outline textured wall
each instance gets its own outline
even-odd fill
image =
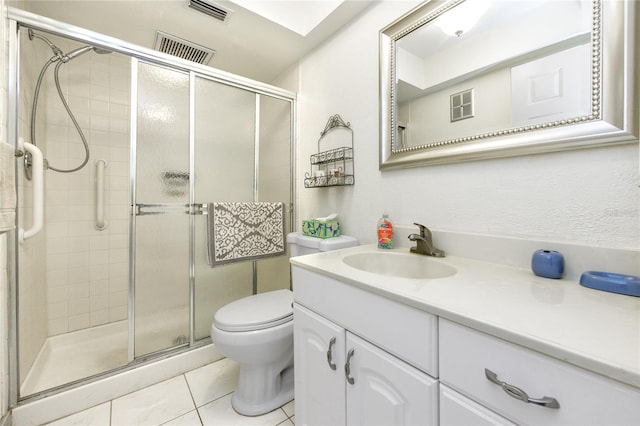
[[[636,249],[640,247],[639,207],[638,144],[557,153],[382,172],[378,171],[378,92],[378,36],[380,29],[418,3],[386,1],[375,5],[361,17],[305,58],[300,66],[298,177],[299,218],[315,217],[337,210],[341,215],[345,233],[355,236],[365,243],[374,243],[376,222],[383,211],[387,211],[396,223],[407,224],[419,222],[437,230],[497,235],[589,245]],[[305,189],[302,184],[304,173],[309,170],[309,155],[316,150],[317,137],[329,116],[337,113],[351,123],[355,137],[355,186],[321,189]]]

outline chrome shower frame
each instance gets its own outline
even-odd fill
[[[8,133],[9,141],[18,141],[18,98],[20,91],[19,82],[20,30],[24,28],[68,38],[98,48],[127,55],[137,60],[188,73],[192,82],[196,75],[230,86],[251,91],[256,94],[256,105],[259,106],[260,96],[264,95],[289,102],[291,122],[290,127],[291,142],[290,154],[291,174],[289,214],[288,219],[291,227],[295,223],[296,215],[294,208],[295,199],[296,154],[295,150],[297,137],[296,94],[290,91],[178,58],[115,38],[63,23],[19,9],[8,7],[7,12],[9,23],[9,51],[8,94],[10,107],[8,113]],[[101,378],[128,370],[133,370],[144,364],[197,348],[194,344],[194,309],[190,310],[190,324],[191,340],[186,347],[167,350],[153,357],[138,359],[120,368],[23,398],[19,394],[18,347],[18,297],[19,281],[17,260],[18,244],[15,235],[7,241],[14,248],[9,247],[9,279],[10,293],[8,314],[9,334],[9,403],[12,407],[22,403],[41,399],[85,384],[94,382]],[[189,278],[190,308],[194,306],[195,271],[192,265]],[[133,292],[131,287],[129,293],[130,318],[128,334],[133,335]],[[135,254],[132,250],[129,254],[130,272],[130,287],[135,268]],[[194,130],[191,124],[190,135],[190,148],[194,146]],[[135,217],[130,222],[130,239],[135,231]],[[195,228],[194,218],[190,217],[190,231],[193,236]],[[194,172],[193,150],[191,148],[190,173]],[[194,242],[190,243],[190,259],[194,257]],[[131,174],[130,186],[135,187],[135,175]],[[129,359],[132,355],[132,342],[129,344]],[[254,181],[254,196],[257,197],[257,186]],[[131,137],[135,151],[135,132]],[[131,130],[135,130],[133,122]]]

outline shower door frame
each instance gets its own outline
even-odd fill
[[[189,162],[190,174],[195,173],[193,147],[194,139],[194,80],[198,76],[226,85],[253,92],[256,97],[256,116],[260,111],[260,100],[262,95],[290,102],[290,152],[291,176],[290,183],[289,224],[293,227],[295,216],[295,194],[297,122],[296,113],[297,94],[293,92],[260,82],[171,56],[151,49],[12,7],[7,7],[7,15],[9,22],[9,88],[8,135],[9,141],[18,141],[19,93],[20,27],[25,27],[78,41],[126,55],[132,58],[132,63],[139,61],[187,73],[190,80],[190,97]],[[132,289],[135,267],[134,252],[130,249],[129,258],[130,266],[128,330],[129,334],[128,363],[121,367],[27,396],[19,396],[18,345],[18,293],[19,284],[17,256],[19,249],[17,238],[13,238],[14,259],[12,263],[14,270],[10,271],[8,311],[9,337],[9,405],[32,401],[118,373],[201,346],[194,338],[194,300],[195,270],[193,261],[195,248],[193,239],[195,207],[194,203],[193,178],[190,185],[189,225],[190,229],[189,256],[190,260],[189,283],[189,306],[190,314],[189,325],[190,339],[188,344],[156,352],[137,358],[133,358],[134,319],[131,315],[134,295]],[[132,189],[135,184],[135,139],[134,102],[131,106],[132,121],[130,126],[132,145],[132,153],[130,181]],[[135,204],[130,205],[130,239],[135,239]],[[259,117],[256,118],[255,137],[259,139]],[[254,260],[253,265],[254,289],[255,294],[256,264]],[[258,196],[257,183],[254,187],[254,199]],[[135,194],[131,193],[131,201],[135,202]],[[132,101],[134,95],[132,74]],[[19,166],[15,172],[22,171]],[[256,158],[255,167],[259,167]],[[130,248],[136,247],[130,243]]]

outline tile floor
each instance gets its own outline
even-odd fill
[[[79,425],[86,426],[90,425],[121,426],[156,425],[229,425],[294,426],[294,401],[283,407],[261,416],[253,417],[239,416],[231,406],[231,395],[237,384],[238,374],[238,364],[228,359],[223,359],[162,382],[53,422],[48,425],[63,426]]]

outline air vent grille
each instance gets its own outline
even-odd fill
[[[199,11],[208,15],[214,18],[224,22],[227,18],[230,12],[217,5],[200,0],[189,0],[189,7]]]
[[[157,31],[154,48],[159,51],[165,53],[184,59],[201,64],[208,64],[215,53],[215,50],[196,44],[161,31]]]

